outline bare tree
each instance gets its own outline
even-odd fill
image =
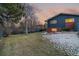
[[[31,31],[34,31],[36,27],[38,21],[36,16],[35,13],[34,7],[29,4],[22,4],[24,7],[25,19],[26,30],[26,34]]]

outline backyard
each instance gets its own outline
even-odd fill
[[[39,31],[38,33],[34,33],[26,35],[25,34],[11,35],[7,37],[3,38],[0,39],[0,55],[11,56],[9,55],[16,56],[56,56],[59,55],[57,56],[62,55],[60,56],[64,55],[67,55],[65,52],[58,49],[58,50],[54,48],[54,47],[53,43],[50,43],[49,41],[42,37],[41,33]]]

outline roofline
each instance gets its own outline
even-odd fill
[[[79,16],[79,14],[75,14],[63,13],[58,14],[61,15],[66,15],[75,16]]]
[[[54,18],[60,15],[64,15],[75,16],[79,16],[78,14],[73,14],[63,13],[59,13],[59,14],[52,17],[45,21],[46,22],[53,18]]]

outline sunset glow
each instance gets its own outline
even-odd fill
[[[44,10],[44,8],[36,7],[37,8],[41,11],[38,11],[36,14],[40,23],[40,24],[44,24],[45,22],[45,20],[49,19],[49,18],[54,16],[60,13],[66,13],[75,14],[79,14],[79,8],[77,7],[70,7],[64,6],[60,5],[62,6],[57,6],[51,7],[53,6],[50,7],[49,5],[49,8],[46,8],[46,5]],[[41,6],[41,5],[40,4],[40,6]],[[48,6],[47,5],[47,7],[48,7]]]

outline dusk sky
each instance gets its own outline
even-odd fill
[[[38,8],[43,9],[54,7],[60,6],[69,7],[79,7],[79,3],[34,3],[33,5],[37,6]]]
[[[79,8],[79,3],[33,3],[30,5],[34,6],[39,10],[36,14],[38,18],[38,19],[40,22],[40,24],[44,24],[45,23],[45,19],[46,21],[47,19],[56,15],[60,13],[66,13],[75,14],[79,14],[79,10],[78,6]]]

